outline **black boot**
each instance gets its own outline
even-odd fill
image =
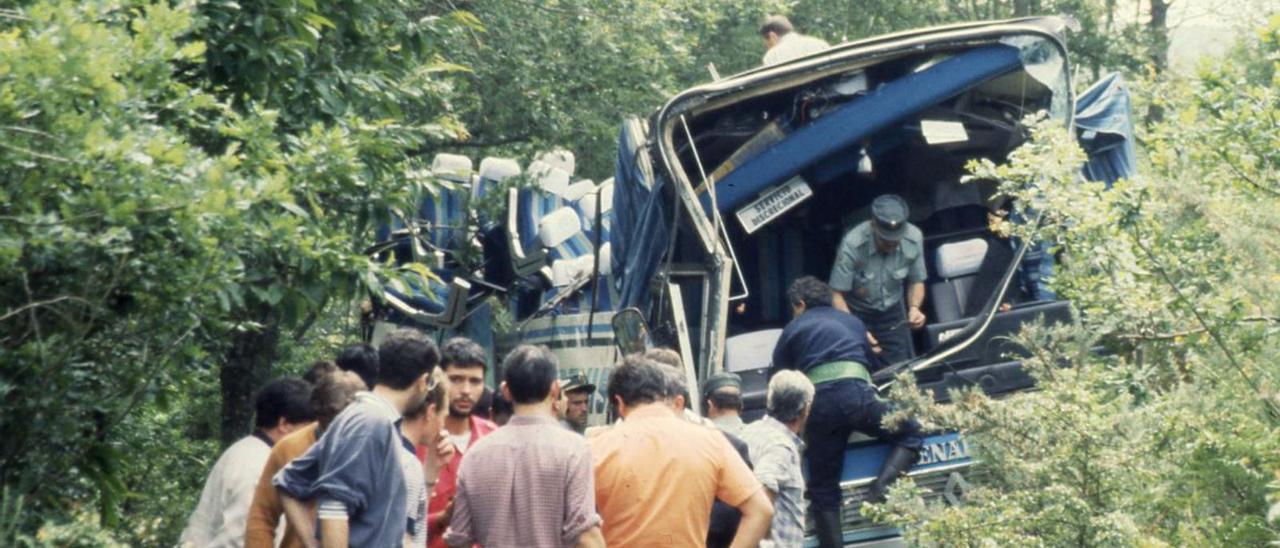
[[[838,548],[843,546],[842,523],[841,508],[827,509],[813,508],[815,520],[815,531],[820,548]]]
[[[886,499],[888,488],[899,476],[907,471],[918,459],[919,451],[899,446],[895,446],[883,465],[879,473],[870,486],[867,502],[880,503]]]

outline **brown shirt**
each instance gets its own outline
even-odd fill
[[[580,535],[600,523],[600,516],[596,513],[590,450],[583,437],[562,427],[550,416],[516,415],[504,426],[475,443],[462,458],[458,476],[454,515],[444,539],[452,546],[478,543],[484,546],[573,546]]]
[[[595,465],[596,499],[603,521],[602,532],[609,547],[644,546],[705,546],[711,508],[716,498],[736,508],[762,487],[743,460],[721,432],[713,428],[687,422],[659,403],[642,407],[629,414],[625,420],[589,440]]]
[[[318,424],[313,422],[283,438],[273,446],[266,464],[258,481],[248,515],[245,533],[245,548],[274,548],[276,528],[283,513],[282,503],[272,483],[273,476],[292,460],[304,454],[310,447],[316,443]],[[300,548],[304,545],[291,525],[287,525],[280,548]]]

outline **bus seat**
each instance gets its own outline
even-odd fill
[[[478,171],[478,180],[473,189],[473,200],[482,198],[500,183],[508,178],[521,175],[522,171],[518,162],[513,159],[506,158],[486,157],[480,163]]]
[[[944,322],[953,321],[964,317],[978,272],[988,252],[989,244],[985,238],[973,238],[940,245],[936,250],[934,263],[937,280],[929,284],[930,296],[934,312],[933,322]]]
[[[576,162],[575,155],[571,152],[560,147],[549,152],[544,153],[538,157],[535,161],[539,161],[561,170],[571,176],[575,172]]]
[[[384,299],[388,306],[396,313],[419,323],[434,327],[453,328],[460,324],[466,315],[466,306],[471,287],[470,283],[461,278],[454,278],[447,282],[412,275],[404,279],[395,279],[384,285]]]
[[[473,173],[472,160],[468,157],[454,154],[440,153],[433,158],[430,170],[433,176],[459,183],[470,183]]]
[[[577,201],[591,193],[597,188],[594,182],[588,179],[584,179],[575,182],[569,185],[562,194],[565,199],[571,201]]]

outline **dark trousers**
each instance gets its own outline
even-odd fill
[[[901,302],[884,311],[855,308],[852,312],[866,325],[868,330],[879,342],[882,350],[878,357],[881,365],[875,369],[910,359],[914,355],[910,328],[907,322],[906,312]]]
[[[854,430],[895,445],[917,450],[922,446],[923,440],[918,422],[911,420],[900,423],[894,431],[885,430],[881,423],[883,417],[892,411],[892,407],[879,398],[874,387],[859,379],[842,379],[817,385],[811,412],[805,428],[809,477],[807,487],[816,509],[835,509],[840,507],[841,492],[839,487],[848,437]]]

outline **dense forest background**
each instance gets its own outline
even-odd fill
[[[1126,74],[1138,104],[1142,177],[1110,189],[1073,183],[1080,153],[1063,132],[1044,126],[1010,166],[984,166],[1047,222],[1013,229],[1052,243],[1066,254],[1054,287],[1080,309],[1077,325],[1024,333],[1041,391],[996,402],[974,393],[943,409],[919,400],[906,378],[895,395],[935,425],[963,430],[980,444],[987,478],[960,508],[925,506],[911,487],[896,490],[880,516],[903,524],[910,540],[924,545],[1262,545],[1278,539],[1280,511],[1270,510],[1280,488],[1280,251],[1280,18],[1263,2],[1217,2],[1206,11],[1237,26],[1234,46],[1185,74],[1170,70],[1171,2],[1166,0],[754,0],[503,0],[9,1],[0,8],[0,546],[172,545],[195,503],[204,476],[224,445],[249,432],[249,394],[263,381],[298,370],[355,338],[359,304],[382,267],[360,253],[386,212],[434,184],[423,168],[437,151],[527,156],[557,145],[578,153],[580,172],[600,180],[611,174],[618,123],[627,115],[648,113],[680,89],[708,80],[708,63],[724,75],[756,66],[764,51],[755,28],[766,13],[788,13],[803,31],[835,42],[934,24],[1038,14],[1070,14],[1080,23],[1069,40],[1079,89],[1110,70]]]

